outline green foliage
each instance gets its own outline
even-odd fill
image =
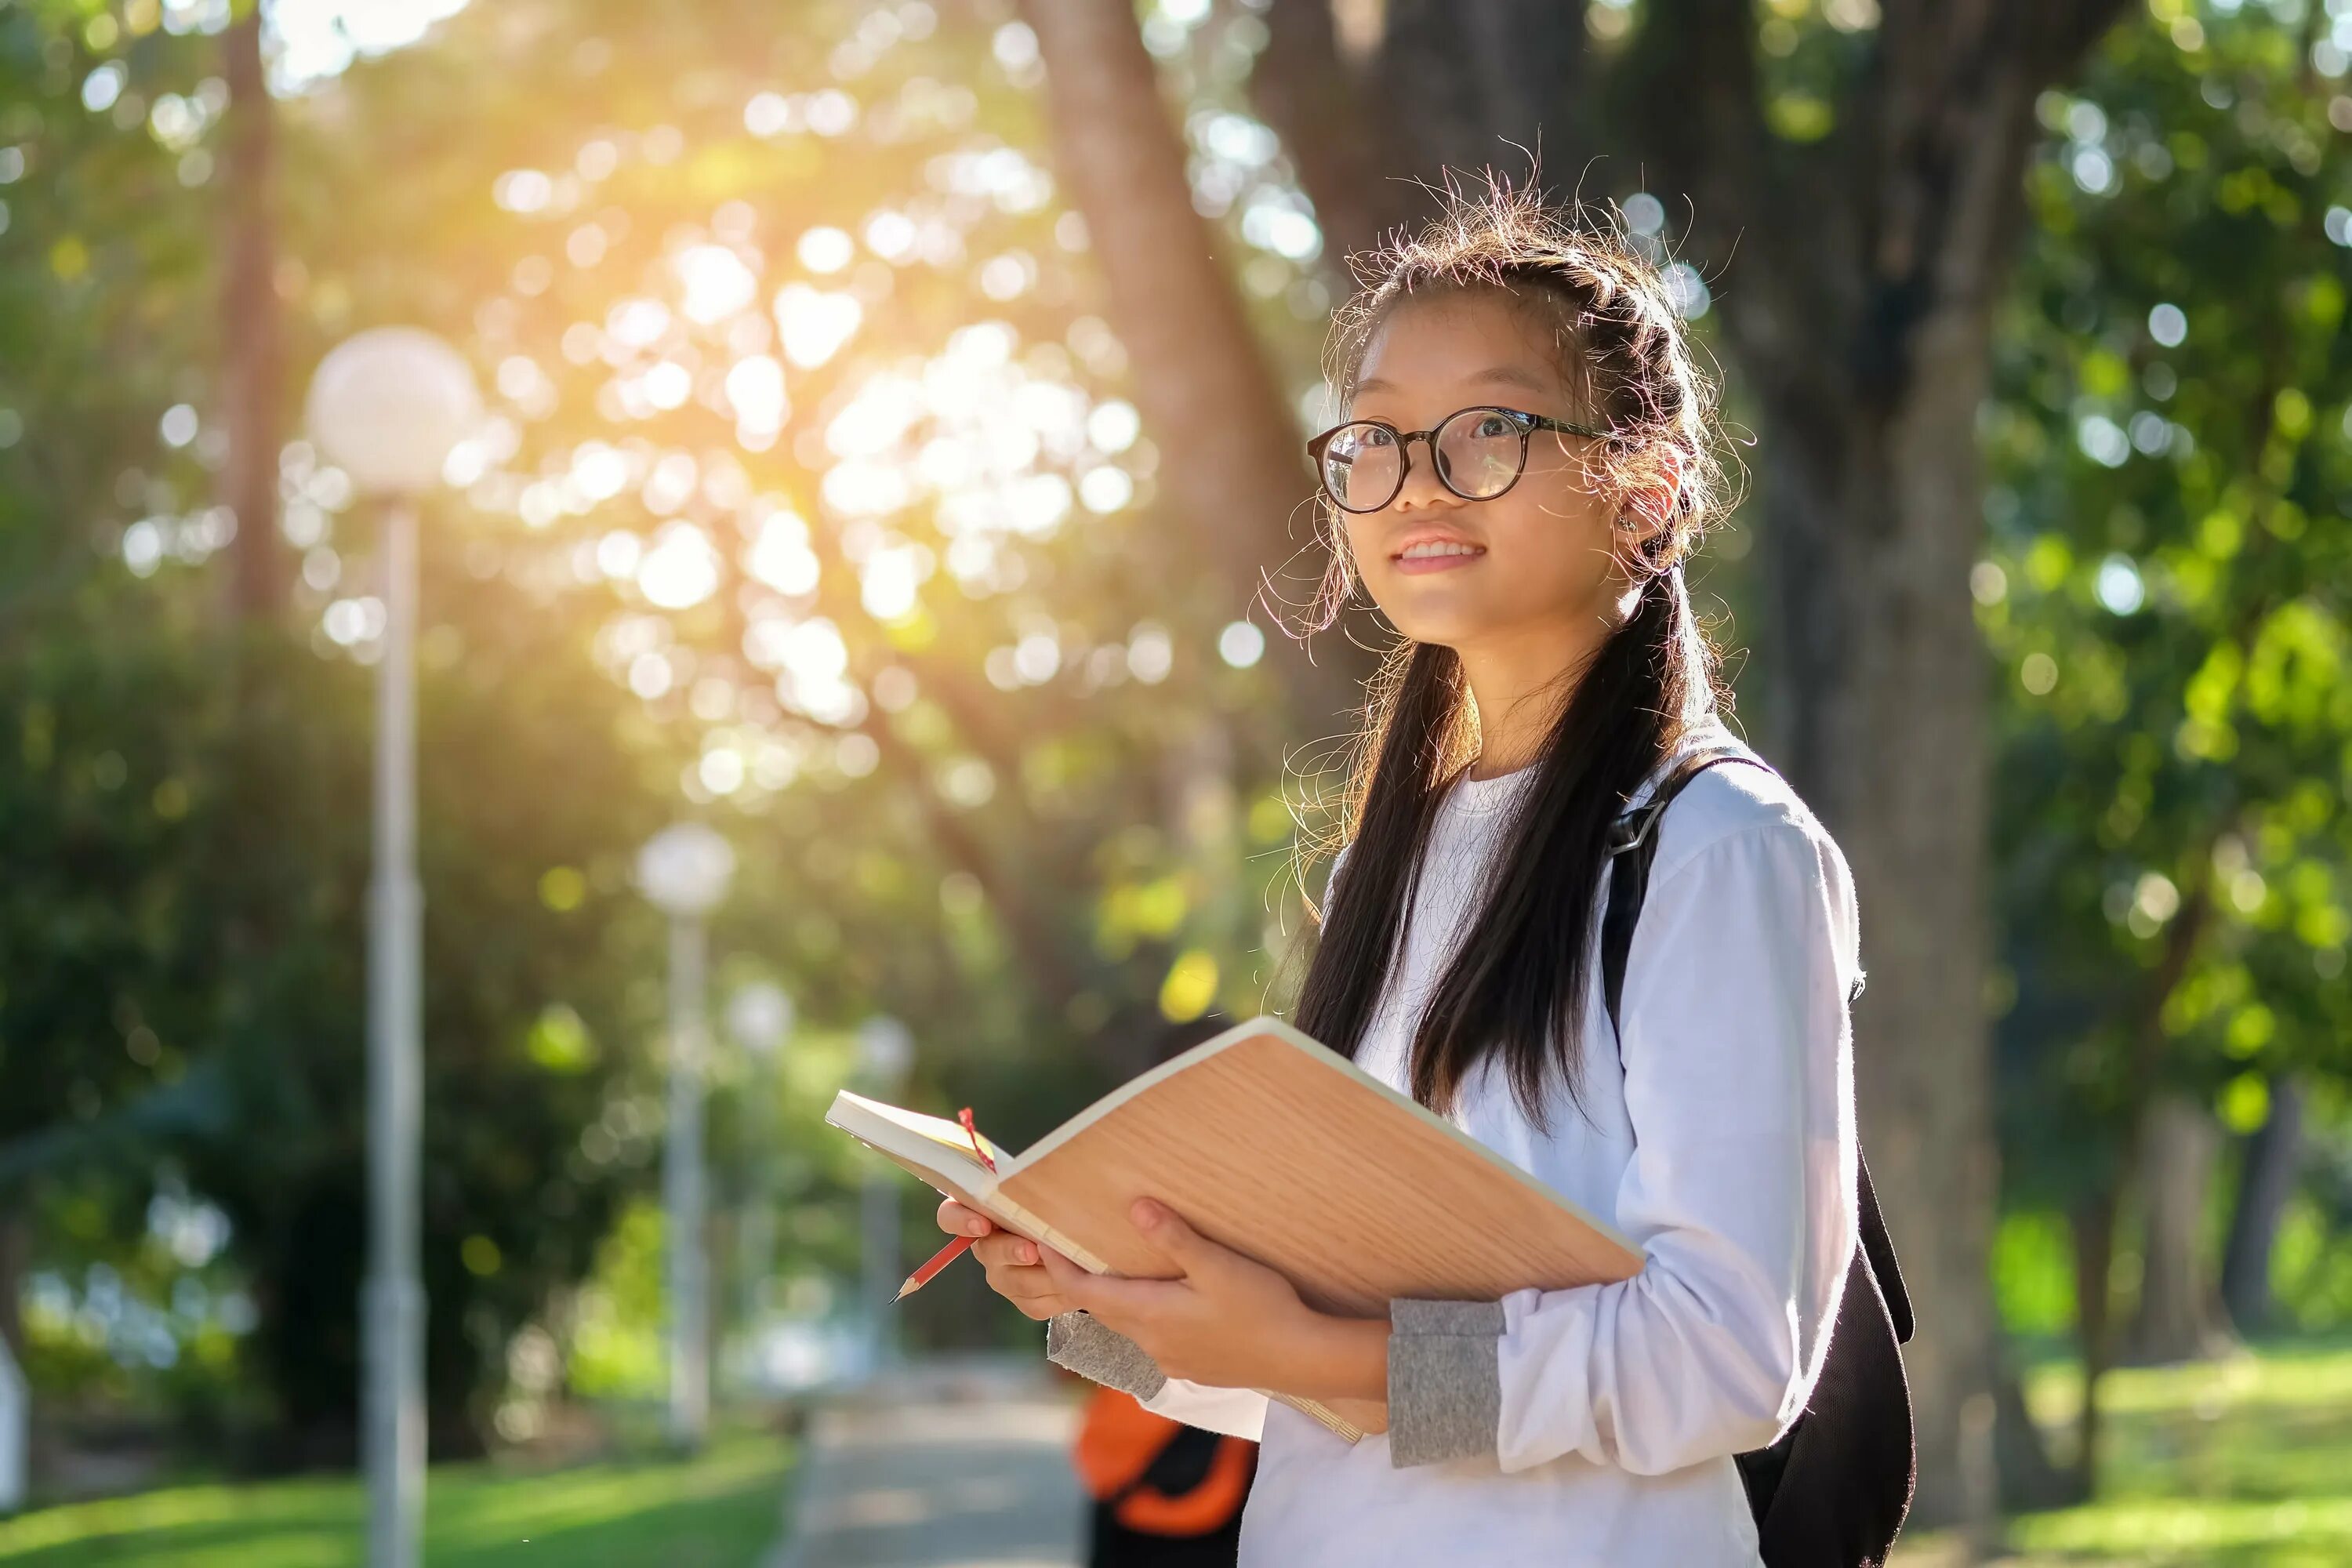
[[[40,637],[41,657],[0,665],[11,711],[37,716],[39,748],[17,747],[0,768],[5,852],[15,872],[0,911],[11,933],[0,966],[0,1035],[12,1049],[6,1122],[24,1180],[118,1194],[127,1216],[143,1214],[142,1172],[167,1157],[235,1222],[230,1254],[259,1285],[254,1358],[298,1431],[344,1419],[352,1401],[364,1083],[362,975],[370,702],[367,670],[268,638],[239,640],[139,615],[171,603],[168,591],[126,586],[106,627]],[[637,1093],[659,931],[625,886],[628,856],[664,813],[619,732],[632,705],[581,658],[580,636],[502,584],[435,573],[421,707],[426,916],[425,1243],[435,1384],[454,1414],[475,1385],[500,1382],[505,1338],[539,1310],[551,1286],[577,1278],[644,1149],[590,1159],[578,1137],[614,1097]],[[541,886],[554,866],[582,866],[583,892],[552,908]],[[43,1123],[63,1107],[78,1138]]]
[[[2073,1329],[2076,1316],[2071,1236],[2062,1217],[2046,1212],[2010,1212],[2001,1216],[1992,1249],[1991,1269],[2000,1322],[2010,1334],[2047,1337]]]

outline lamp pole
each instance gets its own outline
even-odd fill
[[[29,1423],[29,1390],[4,1334],[0,1336],[0,1516],[23,1508],[26,1492]]]
[[[423,1356],[426,1300],[420,1274],[422,891],[416,867],[414,636],[416,585],[416,519],[413,502],[396,497],[385,507],[382,527],[386,626],[378,671],[373,821],[374,874],[371,896],[368,1059],[370,1267],[362,1314],[369,1376],[370,1545],[372,1568],[411,1568],[417,1561],[426,1446]]]
[[[740,1237],[742,1290],[740,1320],[746,1336],[755,1336],[765,1316],[767,1286],[773,1268],[776,1068],[778,1054],[791,1031],[794,1011],[791,998],[780,986],[759,981],[738,989],[729,1004],[729,1029],[753,1064],[747,1123],[748,1188]]]
[[[707,1438],[710,1401],[709,1268],[704,1230],[707,1202],[703,1141],[707,971],[706,916],[722,900],[735,865],[731,847],[715,829],[683,822],[659,832],[639,853],[638,881],[648,899],[669,916],[669,1035],[667,1127],[662,1175],[665,1215],[665,1304],[669,1371],[668,1430],[674,1447],[698,1449]]]
[[[347,471],[359,490],[384,498],[381,557],[385,626],[378,661],[368,974],[368,1275],[362,1289],[363,1459],[369,1485],[369,1568],[413,1568],[417,1562],[426,1454],[419,1183],[422,1096],[422,895],[416,863],[415,647],[418,552],[416,497],[438,482],[449,454],[479,420],[479,401],[467,363],[444,342],[415,328],[383,328],[362,332],[331,351],[313,375],[306,421],[324,457]]]
[[[887,1304],[898,1283],[898,1191],[897,1173],[880,1162],[868,1161],[861,1187],[862,1271],[861,1298],[867,1310],[869,1365],[877,1369],[897,1359],[896,1316],[887,1311]],[[883,1098],[896,1098],[913,1058],[912,1037],[905,1024],[894,1017],[878,1014],[866,1019],[859,1028],[859,1062],[866,1082]]]

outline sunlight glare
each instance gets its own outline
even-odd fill
[[[706,535],[692,524],[677,521],[665,527],[637,569],[638,585],[649,602],[663,609],[686,610],[709,597],[719,586],[719,562]]]
[[[818,289],[803,283],[787,284],[775,298],[774,311],[786,358],[801,368],[814,368],[832,359],[856,333],[863,320],[863,309],[854,295]]]
[[[821,226],[808,229],[798,241],[797,255],[802,264],[813,272],[823,274],[836,273],[847,266],[854,257],[854,242],[849,235],[838,227]]]
[[[681,309],[688,319],[707,327],[743,310],[756,297],[758,280],[752,270],[732,248],[712,243],[690,247],[678,256],[675,264],[684,292]]]
[[[789,412],[783,366],[773,356],[752,354],[740,359],[730,370],[724,381],[724,394],[742,429],[772,433],[781,429]]]
[[[657,300],[637,296],[617,301],[607,314],[605,328],[607,336],[616,343],[633,349],[649,348],[662,339],[670,326],[670,313],[667,307]]]
[[[807,525],[799,516],[788,510],[777,510],[765,519],[746,559],[746,567],[754,578],[783,594],[793,595],[806,594],[815,587],[820,576],[820,563],[810,547]]]
[[[601,502],[618,495],[628,484],[632,468],[627,456],[606,442],[593,440],[582,444],[573,452],[570,479],[591,502]]]

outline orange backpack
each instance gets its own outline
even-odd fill
[[[1159,1536],[1187,1537],[1206,1534],[1233,1521],[1244,1502],[1255,1469],[1256,1445],[1246,1440],[1202,1431],[1147,1411],[1133,1397],[1105,1386],[1095,1389],[1084,1412],[1072,1458],[1083,1484],[1097,1501],[1111,1505],[1118,1523],[1130,1530]]]

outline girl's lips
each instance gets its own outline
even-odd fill
[[[1414,557],[1396,557],[1392,563],[1399,572],[1410,574],[1424,574],[1468,565],[1483,559],[1486,552],[1481,548],[1475,553],[1450,553]]]

